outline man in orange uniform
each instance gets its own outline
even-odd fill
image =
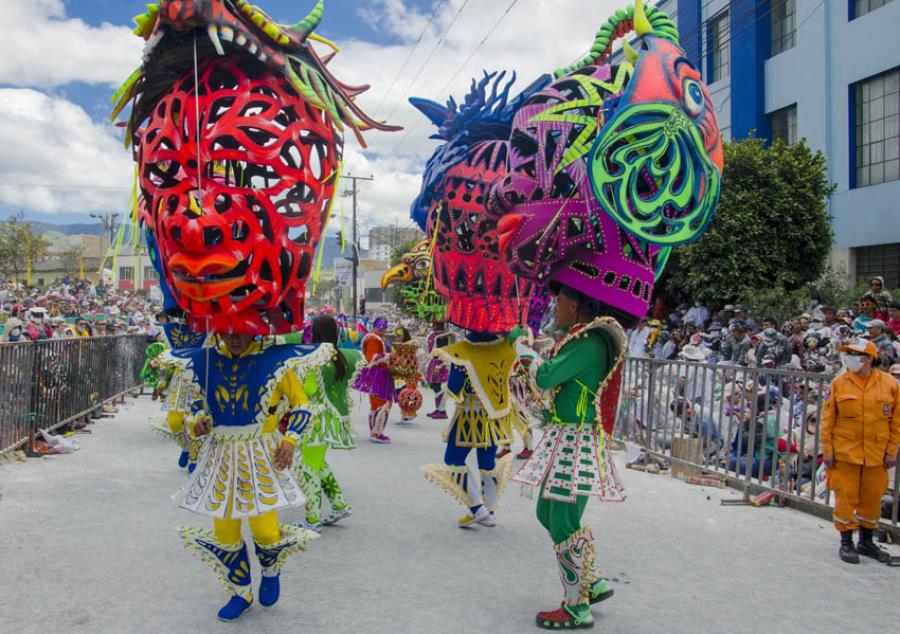
[[[847,563],[859,563],[859,555],[880,559],[886,554],[871,540],[880,515],[881,499],[888,486],[888,470],[896,466],[898,447],[900,443],[900,386],[890,375],[872,367],[878,355],[876,347],[871,341],[856,338],[840,348],[846,372],[834,379],[822,419],[821,439],[830,488],[834,491],[836,503],[833,513],[833,521],[841,536],[840,558]],[[860,531],[858,545],[854,546],[852,536],[855,529]]]

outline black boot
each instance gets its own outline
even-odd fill
[[[881,561],[887,553],[874,543],[873,538],[873,530],[866,528],[860,528],[860,534],[857,548],[858,554]]]
[[[839,552],[840,559],[846,563],[857,564],[859,563],[859,555],[853,543],[853,530],[841,532],[841,544]]]

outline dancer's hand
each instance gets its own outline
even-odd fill
[[[286,440],[282,440],[274,456],[274,463],[276,468],[280,470],[288,469],[292,466],[294,450],[294,445]]]
[[[197,416],[193,429],[195,437],[202,437],[210,432],[208,417],[202,416]]]

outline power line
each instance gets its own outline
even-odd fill
[[[438,92],[438,99],[450,87],[453,82],[465,68],[510,13],[519,0],[513,0],[511,2],[478,44],[471,52],[464,62],[461,64],[450,78]],[[402,146],[419,124],[422,119],[417,119],[408,129],[405,134],[393,149],[394,154]]]
[[[392,92],[398,81],[401,75],[408,65],[423,39],[424,36],[432,24],[440,8],[445,4],[446,0],[440,0],[433,11],[426,25],[421,32],[393,80],[388,90],[385,94],[375,110],[374,115],[378,113]]]
[[[461,5],[441,37],[437,41],[427,57],[405,90],[403,95],[398,102],[387,116],[385,120],[391,120],[396,111],[409,93],[415,83],[420,77],[438,49],[445,40],[447,36],[461,14],[468,4],[470,0],[464,0],[463,4]]]

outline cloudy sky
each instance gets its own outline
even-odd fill
[[[330,67],[344,82],[370,84],[373,88],[358,101],[370,113],[406,128],[402,133],[369,133],[369,148],[363,151],[350,136],[345,147],[347,173],[376,177],[373,183],[361,183],[360,212],[363,226],[396,222],[407,226],[409,204],[418,191],[421,169],[434,147],[431,125],[406,102],[411,95],[445,101],[451,94],[463,97],[472,78],[485,70],[515,70],[523,88],[543,73],[568,64],[587,52],[600,25],[624,0],[326,0],[325,17],[319,33],[337,43],[342,50]],[[124,211],[129,195],[133,168],[120,131],[108,121],[110,95],[139,64],[143,41],[131,33],[133,16],[143,11],[145,2],[133,0],[0,0],[0,41],[5,49],[0,59],[0,218],[21,210],[29,219],[47,222],[85,222],[92,211]],[[278,22],[295,22],[311,8],[314,0],[256,0]]]

